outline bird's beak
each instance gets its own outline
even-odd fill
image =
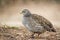
[[[22,12],[19,13],[22,14]]]

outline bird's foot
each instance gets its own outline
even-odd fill
[[[31,38],[35,38],[33,33],[30,37]]]
[[[29,37],[32,38],[36,38],[33,36]]]

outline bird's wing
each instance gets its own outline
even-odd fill
[[[32,18],[35,22],[36,20],[36,23],[40,24],[42,26],[48,31],[55,31],[55,28],[54,30],[53,26],[50,21],[49,21],[45,18],[41,16],[36,14],[32,14]]]

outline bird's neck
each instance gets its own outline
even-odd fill
[[[24,17],[30,17],[30,15],[24,15]]]
[[[25,14],[24,17],[30,17],[32,15],[30,14]]]

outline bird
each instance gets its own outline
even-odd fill
[[[23,18],[22,23],[29,31],[35,33],[31,35],[33,36],[36,32],[38,35],[43,33],[47,31],[52,32],[56,32],[56,31],[51,22],[44,17],[40,15],[36,14],[32,14],[28,9],[23,9],[21,13],[19,14],[23,14]]]

